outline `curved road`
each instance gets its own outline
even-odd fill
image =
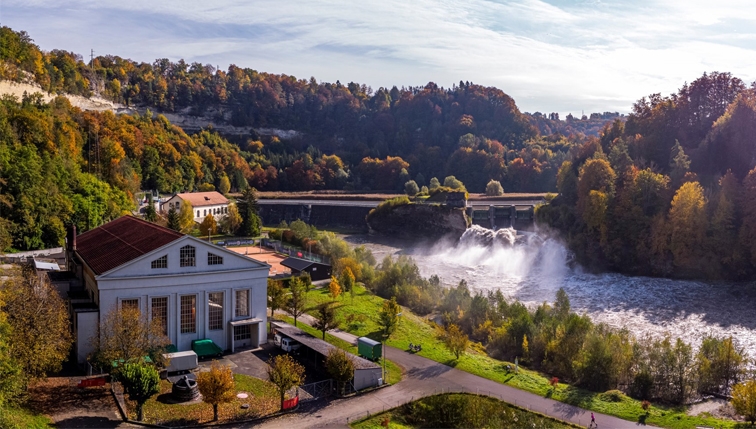
[[[260,427],[271,428],[347,427],[349,422],[390,409],[419,398],[443,392],[461,392],[485,394],[515,405],[586,427],[590,421],[590,411],[543,397],[480,377],[392,347],[386,347],[386,356],[404,369],[405,375],[402,381],[394,385],[368,393],[349,398],[332,400],[324,407],[310,411],[295,413],[263,422]],[[641,424],[620,419],[616,417],[595,413],[597,423],[601,428],[636,429]],[[356,344],[356,336],[337,330],[329,333]],[[312,320],[301,320],[309,324]]]

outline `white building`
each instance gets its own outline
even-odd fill
[[[218,192],[212,192],[177,193],[161,205],[161,210],[167,213],[172,207],[178,212],[183,204],[187,202],[191,203],[195,214],[194,221],[200,223],[209,214],[213,214],[218,221],[222,216],[228,213],[229,200]]]
[[[124,216],[76,237],[69,237],[69,267],[81,281],[80,291],[71,294],[75,347],[79,362],[83,362],[92,350],[92,337],[96,334],[98,325],[111,310],[128,306],[137,307],[151,318],[161,320],[166,334],[179,351],[191,350],[192,340],[210,339],[223,350],[233,351],[241,347],[256,347],[266,341],[267,278],[270,266],[266,264],[187,235],[129,216]]]

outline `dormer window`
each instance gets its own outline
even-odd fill
[[[151,261],[151,268],[154,269],[167,268],[167,255],[165,255],[155,260]]]
[[[208,265],[222,265],[223,263],[223,257],[208,252]]]
[[[195,247],[187,245],[180,249],[180,267],[190,267],[196,266],[196,251]]]

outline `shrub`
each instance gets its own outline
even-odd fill
[[[500,182],[492,179],[488,183],[486,187],[486,195],[489,196],[498,196],[503,195],[504,191],[502,186]]]
[[[411,204],[408,196],[405,195],[389,199],[382,202],[374,209],[369,212],[368,217],[379,215],[384,215],[391,211],[394,207]]]
[[[621,391],[617,390],[609,390],[599,395],[600,399],[605,402],[622,402],[625,396]]]
[[[407,195],[410,196],[414,196],[420,192],[420,190],[417,184],[414,180],[409,180],[411,181],[406,182],[404,186],[404,190]]]

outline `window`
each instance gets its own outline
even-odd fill
[[[196,266],[195,258],[196,254],[195,247],[191,246],[185,246],[180,249],[180,267]]]
[[[234,340],[237,341],[249,339],[251,339],[251,325],[243,325],[239,326],[236,326],[234,330]]]
[[[138,298],[134,298],[132,299],[123,299],[121,302],[121,306],[122,310],[131,309],[139,309],[139,300]]]
[[[197,214],[196,218],[197,217],[200,217],[200,212],[198,209]]]
[[[167,255],[165,255],[151,262],[151,268],[154,269],[167,268]]]
[[[208,301],[209,309],[208,315],[209,321],[209,330],[218,330],[223,329],[223,292],[214,292],[209,294],[209,303]]]
[[[207,210],[205,210],[207,209],[203,210],[203,216],[206,216],[207,214]]]
[[[181,309],[181,333],[196,333],[196,295],[185,295],[180,297]]]
[[[236,290],[236,297],[235,316],[238,317],[245,316],[249,316],[249,290]]]
[[[179,210],[180,206],[180,202],[176,202],[175,205],[175,209],[178,210]]]
[[[223,257],[208,252],[208,265],[222,265],[223,263]]]
[[[157,297],[151,299],[151,312],[153,321],[158,321],[162,329],[163,334],[168,335],[168,328],[167,324],[168,320],[168,297]]]

